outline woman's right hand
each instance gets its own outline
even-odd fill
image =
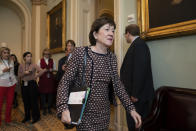
[[[24,71],[25,76],[26,75],[30,74],[30,71]]]
[[[66,109],[66,110],[62,112],[61,122],[62,121],[64,123],[71,124],[71,120],[70,113],[68,109]]]
[[[3,69],[3,72],[9,72],[10,70],[11,69],[7,67]]]
[[[134,120],[135,122],[135,126],[136,128],[140,128],[142,124],[141,116],[134,110],[133,109],[130,113],[130,114]]]

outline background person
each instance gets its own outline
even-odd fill
[[[32,116],[32,125],[33,124],[40,120],[40,113],[38,101],[38,86],[36,80],[39,76],[41,76],[44,72],[48,71],[46,69],[42,70],[40,67],[35,64],[32,63],[32,53],[30,52],[25,52],[23,55],[24,64],[20,64],[18,72],[18,76],[21,78],[22,82],[21,91],[22,91],[22,95],[24,106],[25,115],[23,121],[22,119],[22,123],[24,123],[30,120]]]
[[[64,74],[66,69],[67,63],[71,56],[73,51],[74,51],[75,47],[75,42],[72,40],[67,40],[66,43],[65,52],[65,56],[61,58],[58,62],[58,71],[56,75],[57,81],[58,84]]]
[[[20,80],[18,78],[18,69],[20,64],[19,63],[17,58],[15,54],[11,54],[11,57],[9,57],[13,60],[14,64],[14,73],[17,80],[15,91],[14,96],[13,106],[15,109],[18,105],[18,102],[17,97],[20,90]]]
[[[46,115],[47,113],[47,109],[49,114],[52,114],[52,110],[51,110],[53,102],[54,93],[56,92],[56,87],[55,78],[52,72],[56,70],[56,65],[52,58],[51,59],[51,54],[49,50],[50,49],[44,49],[42,55],[44,56],[38,62],[38,66],[42,68],[43,69],[47,70],[44,74],[39,77],[39,83],[38,81],[39,86],[38,90],[39,90],[41,102],[41,105],[43,109],[43,115]]]
[[[125,30],[125,37],[127,41],[127,43],[131,43],[131,44],[125,56],[120,72],[121,81],[122,81],[132,101],[133,102],[138,113],[141,115],[142,119],[146,118],[146,117],[149,113],[151,108],[151,104],[154,97],[154,90],[152,74],[151,66],[151,62],[150,51],[145,41],[140,38],[140,32],[139,28],[136,24],[132,24],[128,26],[127,26]],[[135,124],[133,119],[129,113],[127,113],[127,123],[129,130],[129,131],[133,131],[135,128]]]
[[[17,82],[14,73],[14,63],[10,58],[10,49],[6,47],[1,47],[0,50],[0,126],[1,124],[1,116],[3,101],[5,97],[6,101],[6,105],[5,118],[5,123],[10,123],[11,121],[11,112],[14,95],[14,92],[16,85]]]

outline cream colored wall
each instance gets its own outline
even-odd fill
[[[79,5],[80,5],[79,8],[78,12],[79,12],[78,26],[79,28],[79,37],[78,35],[79,40],[78,43],[80,46],[85,45],[89,45],[89,40],[88,35],[90,31],[91,25],[94,20],[95,16],[95,0],[80,0]]]
[[[16,44],[11,45],[11,50],[13,47],[14,53],[16,53],[17,57],[18,55],[20,62],[22,57],[23,52],[28,51],[26,50],[31,51],[31,11],[29,3],[27,6],[27,3],[31,2],[28,0],[17,0],[19,1],[13,0],[8,0],[4,1],[0,1],[0,5],[10,10],[6,11],[0,11],[1,15],[5,16],[5,18],[1,18],[0,25],[1,27],[2,25],[0,32],[6,32],[0,36],[9,40],[9,42],[11,42]],[[10,11],[12,12],[10,15]],[[9,45],[9,43],[8,42],[8,47]],[[4,22],[4,24],[1,23]],[[5,30],[3,29],[6,28]]]
[[[122,13],[123,11],[121,18],[123,22],[122,25],[123,23],[122,27],[123,25],[123,32],[124,34],[124,30],[127,25],[131,24],[135,23],[133,24],[137,23],[137,9],[136,4],[137,6],[136,0],[124,0],[123,4]],[[121,35],[123,42],[122,47],[123,45],[123,50],[122,57],[123,55],[123,58],[126,53],[130,45],[130,44],[127,43],[126,40],[122,34]],[[134,14],[136,19],[135,18],[135,22],[128,23],[127,20],[127,16],[131,14]]]
[[[23,1],[23,4],[24,2],[27,7],[27,9],[28,7],[31,12],[32,8],[32,5],[31,0],[20,0]]]
[[[11,49],[11,53],[15,53],[18,58],[20,62],[21,61],[22,43],[22,23],[19,16],[11,9],[0,5],[0,44],[1,42],[5,42],[7,43],[9,48]]]
[[[47,11],[49,11],[61,2],[63,0],[47,0]]]

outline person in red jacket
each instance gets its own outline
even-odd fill
[[[51,57],[51,53],[50,53],[49,49],[44,49],[43,52],[43,58],[41,58],[38,62],[38,67],[39,65],[42,69],[46,69],[47,70],[41,77],[40,75],[39,82],[39,88],[38,88],[40,95],[41,103],[43,110],[43,115],[46,115],[47,113],[47,108],[49,114],[52,114],[51,107],[52,107],[53,97],[56,90],[55,85],[55,78],[53,74],[53,71],[56,70],[56,66],[55,63]]]

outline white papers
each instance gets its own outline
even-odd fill
[[[24,86],[28,86],[28,81],[24,81]]]
[[[68,104],[84,104],[82,102],[85,97],[85,92],[87,91],[80,91],[78,92],[71,92],[69,98]]]

